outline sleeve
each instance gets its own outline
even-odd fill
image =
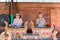
[[[43,25],[44,27],[45,23],[45,19],[43,19],[41,23],[41,25]]]
[[[23,20],[21,18],[20,21],[21,25],[23,22]]]
[[[46,22],[44,18],[43,20],[44,24],[44,26]]]

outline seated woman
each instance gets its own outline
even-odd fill
[[[44,27],[45,23],[45,18],[44,20],[43,15],[40,11],[39,13],[39,17],[40,18],[36,19],[36,26],[40,28],[44,28],[45,26]]]
[[[18,12],[16,15],[16,18],[14,19],[13,26],[16,28],[22,27],[23,21],[21,17],[22,16],[19,16]]]

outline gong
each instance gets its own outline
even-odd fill
[[[1,27],[5,27],[5,25],[4,21],[8,22],[9,24],[9,16],[5,14],[1,14],[0,17],[0,25]]]

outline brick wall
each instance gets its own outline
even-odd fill
[[[38,13],[41,12],[44,14],[44,17],[45,17],[46,21],[49,21],[47,23],[50,23],[50,20],[51,20],[51,23],[54,22],[57,28],[60,28],[60,3],[17,3],[17,6],[16,6],[16,4],[14,4],[14,12],[13,13],[14,13],[14,15],[16,14],[16,10],[18,11],[18,13],[20,13],[21,16],[21,15],[25,23],[26,20],[30,20],[30,19],[33,21],[34,21],[34,23],[37,17],[38,17]],[[9,7],[6,6],[4,3],[0,3],[0,14],[4,13],[4,14],[9,14]],[[17,9],[15,9],[17,7]],[[2,9],[1,9],[2,8]],[[17,10],[18,9],[18,10]]]

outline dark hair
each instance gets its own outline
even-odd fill
[[[20,17],[21,19],[21,14]]]
[[[15,13],[18,14],[20,13]]]
[[[18,18],[21,18],[21,15],[18,13],[15,14],[19,14],[20,17]]]
[[[40,14],[42,14],[42,12],[37,13]]]

